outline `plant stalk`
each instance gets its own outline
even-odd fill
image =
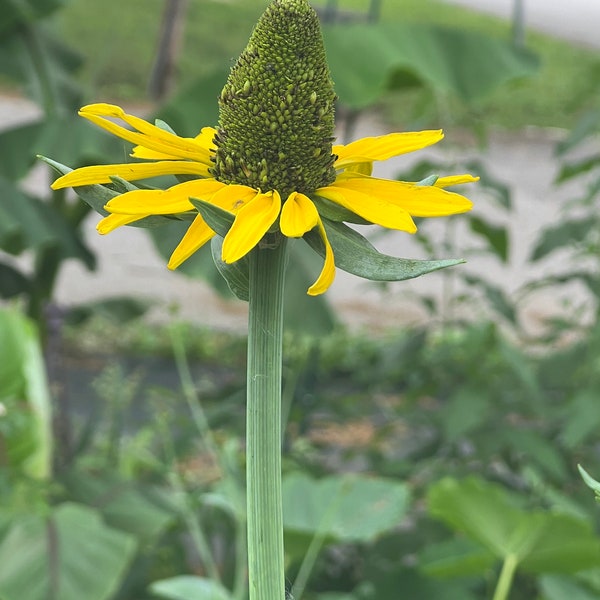
[[[509,554],[505,558],[499,578],[496,587],[493,598],[493,600],[506,600],[508,599],[516,569],[518,565],[518,557],[514,554]]]
[[[249,271],[249,310],[247,388],[247,475],[247,508],[249,600],[284,600],[285,594],[282,505],[281,492],[281,392],[284,276],[286,260],[285,238],[273,233],[251,252]]]

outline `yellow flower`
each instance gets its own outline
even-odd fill
[[[143,162],[85,167],[71,172],[55,181],[52,188],[110,183],[113,176],[132,181],[169,174],[187,179],[167,189],[135,189],[111,199],[104,208],[111,214],[97,225],[101,234],[151,215],[196,215],[167,265],[174,270],[215,235],[189,199],[205,200],[235,216],[222,245],[222,261],[232,263],[247,255],[269,232],[279,231],[284,237],[299,238],[316,228],[323,240],[325,259],[321,274],[307,292],[313,296],[327,291],[335,275],[334,255],[325,230],[333,203],[347,212],[345,220],[361,220],[388,228],[413,233],[417,230],[412,218],[442,216],[465,212],[471,208],[471,202],[462,196],[442,189],[448,186],[477,180],[469,175],[439,179],[434,186],[421,186],[414,183],[384,180],[372,177],[372,163],[424,148],[443,139],[440,130],[369,137],[344,145],[333,145],[335,95],[328,68],[317,16],[306,0],[273,0],[255,27],[247,47],[237,61],[220,96],[219,128],[204,128],[196,138],[184,138],[123,111],[120,107],[108,104],[94,104],[82,108],[79,114],[115,135],[136,145],[131,156]]]
[[[248,186],[222,183],[210,175],[215,129],[206,127],[194,138],[183,138],[125,112],[117,106],[106,104],[94,104],[82,108],[79,114],[115,135],[137,145],[131,155],[146,162],[83,167],[72,171],[56,180],[52,185],[53,189],[86,185],[111,183],[111,176],[133,181],[161,175],[194,175],[199,178],[177,184],[165,190],[141,189],[127,192],[112,199],[105,207],[111,214],[98,224],[98,231],[103,234],[151,215],[177,215],[196,211],[189,198],[199,198],[235,214],[235,220],[223,243],[223,262],[232,263],[247,254],[279,220],[279,230],[287,237],[301,237],[313,228],[318,228],[326,248],[325,264],[319,277],[307,292],[312,295],[323,293],[333,281],[335,270],[333,253],[320,216],[314,202],[308,195],[293,190],[283,202],[277,190],[262,191]],[[378,179],[367,174],[375,161],[384,160],[434,144],[444,137],[440,130],[409,133],[397,133],[361,139],[346,145],[334,145],[336,179],[332,184],[316,189],[313,196],[328,200],[345,208],[369,222],[388,228],[414,233],[416,228],[412,217],[431,217],[452,215],[470,210],[472,203],[459,194],[446,191],[444,187],[476,181],[475,177],[463,175],[438,179],[434,186],[420,186],[414,183]],[[174,270],[215,235],[198,213],[169,260],[168,267]],[[134,130],[123,127],[108,117],[120,119]]]

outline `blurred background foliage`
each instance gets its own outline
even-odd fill
[[[437,126],[476,133],[483,142],[488,128],[565,128],[555,153],[562,165],[555,185],[577,182],[580,193],[565,205],[559,221],[540,232],[529,259],[535,265],[559,256],[564,271],[526,283],[520,296],[578,281],[588,290],[587,300],[548,322],[540,337],[524,336],[518,303],[495,282],[460,271],[455,272],[488,308],[489,319],[454,320],[430,298],[424,298],[432,324],[377,336],[345,332],[324,300],[304,306],[312,258],[297,254],[289,287],[284,396],[285,528],[289,584],[293,597],[318,600],[475,599],[496,598],[512,582],[511,600],[591,600],[600,596],[600,511],[575,467],[580,462],[592,477],[600,478],[599,282],[598,243],[600,61],[597,53],[530,32],[523,48],[512,43],[511,24],[432,0],[324,0],[314,4],[322,11],[327,47],[340,97],[339,114],[349,137],[358,116],[375,110],[394,129]],[[121,160],[123,145],[90,127],[74,113],[87,100],[123,102],[165,119],[182,135],[216,120],[215,97],[267,0],[216,1],[0,0],[0,91],[27,94],[40,108],[36,120],[0,130],[0,295],[13,301],[0,312],[0,587],[1,600],[60,600],[241,599],[245,598],[244,432],[244,338],[187,324],[151,325],[142,318],[148,305],[133,298],[111,298],[88,306],[57,307],[53,301],[58,273],[67,260],[77,259],[93,270],[96,261],[81,232],[89,207],[61,192],[33,191],[22,182],[41,153],[72,166]],[[495,261],[506,262],[512,243],[507,229],[480,216],[464,219]],[[481,191],[509,216],[513,202],[508,185],[487,175],[481,163],[460,165],[482,175]],[[200,253],[185,269],[227,293],[207,254]],[[419,240],[427,254],[447,255],[453,246],[423,230]],[[175,228],[154,235],[158,251],[168,254],[180,234]],[[424,161],[402,177],[417,181],[446,165]],[[169,5],[182,19],[170,42],[165,35]],[[313,315],[315,337],[306,327],[306,313]],[[348,61],[349,51],[360,46],[359,59]]]

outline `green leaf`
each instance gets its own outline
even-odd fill
[[[247,302],[249,299],[249,261],[247,255],[233,263],[225,263],[222,259],[222,252],[223,238],[219,235],[215,235],[211,241],[211,250],[214,263],[216,267],[227,283],[232,293],[239,299]]]
[[[405,484],[389,480],[362,477],[340,476],[333,476],[315,480],[303,473],[294,473],[285,477],[283,483],[284,527],[286,531],[314,535],[318,532],[325,533],[327,538],[338,541],[372,541],[379,535],[396,525],[406,512],[409,504],[409,491]]]
[[[460,538],[437,543],[428,544],[419,555],[419,567],[421,571],[429,576],[442,578],[452,578],[483,574],[494,565],[496,559],[492,553],[469,540]]]
[[[600,558],[600,542],[588,522],[569,515],[540,511],[526,511],[518,508],[514,500],[501,488],[476,478],[469,478],[461,481],[449,478],[445,478],[431,487],[428,494],[429,511],[435,517],[440,519],[455,530],[463,533],[489,550],[501,561],[510,556],[517,560],[520,569],[533,573],[554,572],[575,572],[597,565]]]
[[[509,42],[475,32],[420,24],[380,23],[331,26],[323,28],[329,62],[338,95],[342,104],[352,109],[361,109],[376,103],[387,90],[423,84],[438,93],[455,95],[467,103],[475,102],[510,80],[531,75],[538,69],[538,60],[531,53],[518,51]]]
[[[210,228],[223,238],[225,237],[234,221],[235,217],[233,214],[215,205],[200,199],[190,198],[190,201],[202,216],[203,218]]]
[[[15,520],[0,544],[0,597],[4,600],[57,600],[109,600],[115,594],[134,555],[136,546],[132,537],[104,525],[96,511],[76,504],[66,503],[58,507],[46,518],[39,516],[27,516]]]
[[[582,142],[600,132],[600,110],[597,109],[589,111],[582,116],[574,127],[570,132],[567,138],[559,143],[557,147],[557,153],[560,155],[564,154],[579,146]]]
[[[583,241],[589,234],[597,229],[598,225],[597,221],[592,218],[586,217],[579,219],[574,219],[562,222],[558,225],[546,228],[538,239],[536,244],[531,253],[529,260],[534,262],[545,257],[556,250],[566,247],[571,248],[575,245]]]
[[[68,473],[64,478],[64,483],[74,501],[96,507],[101,513],[107,525],[128,533],[147,543],[156,539],[176,520],[177,516],[175,508],[164,491],[155,486],[138,484],[127,480],[114,473],[99,471],[89,473],[79,468]]]
[[[505,318],[512,324],[516,324],[517,316],[514,305],[510,300],[501,287],[492,284],[480,277],[473,275],[464,275],[464,280],[470,285],[480,288],[483,292],[490,305],[497,313]]]
[[[0,263],[0,297],[7,299],[22,294],[29,294],[32,290],[32,285],[29,279],[28,279],[13,267],[3,263]]]
[[[15,309],[2,309],[0,313],[0,399],[5,405],[7,412],[4,423],[12,425],[5,436],[0,433],[6,462],[13,467],[20,467],[29,477],[44,478],[49,477],[51,466],[52,440],[51,429],[52,425],[51,404],[45,372],[45,366],[36,330],[32,323]]]
[[[588,172],[600,166],[600,155],[595,155],[575,162],[562,165],[559,173],[554,182],[558,184]]]
[[[231,600],[231,596],[225,588],[215,581],[204,578],[192,576],[180,576],[155,582],[150,585],[150,590],[156,597],[163,598],[167,600]]]
[[[552,575],[546,575],[539,578],[539,588],[543,595],[543,600],[598,600],[598,591],[589,589],[588,587],[564,576]]]
[[[591,436],[595,437],[600,429],[600,407],[597,392],[594,388],[585,388],[576,392],[565,412],[565,422],[561,432],[561,438],[564,444],[570,449],[574,449],[586,440]]]
[[[598,500],[600,501],[600,483],[594,479],[580,466],[582,465],[578,465],[578,468],[583,479],[587,486],[594,491],[596,495]]]
[[[379,253],[366,239],[357,232],[344,224],[323,219],[328,238],[334,252],[336,266],[350,273],[366,279],[378,281],[400,281],[413,278],[447,267],[464,263],[463,259],[431,260],[413,260],[394,257]],[[325,257],[325,248],[319,233],[313,230],[305,234],[304,238],[309,244],[320,256]]]
[[[491,251],[505,264],[508,259],[508,231],[506,227],[502,226],[495,226],[484,220],[478,217],[470,216],[469,221],[471,230],[482,237],[486,240]]]

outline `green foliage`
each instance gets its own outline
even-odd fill
[[[517,51],[504,41],[464,30],[400,23],[383,23],[374,25],[340,25],[324,28],[329,63],[341,103],[352,109],[362,109],[379,101],[386,91],[425,85],[434,93],[454,95],[467,104],[472,104],[510,80],[530,76],[536,71],[537,61],[532,54]]]
[[[52,447],[51,430],[51,410],[42,355],[35,327],[15,309],[5,309],[0,311],[0,403],[3,414],[0,418],[0,464],[8,464],[14,473],[36,478],[47,478],[50,473],[50,467]]]
[[[83,595],[91,600],[107,600],[113,596],[135,552],[135,542],[133,537],[105,526],[96,511],[74,504],[66,503],[45,515],[28,515],[14,520],[0,543],[0,595],[7,600],[16,600],[25,597],[35,600],[79,600]]]

